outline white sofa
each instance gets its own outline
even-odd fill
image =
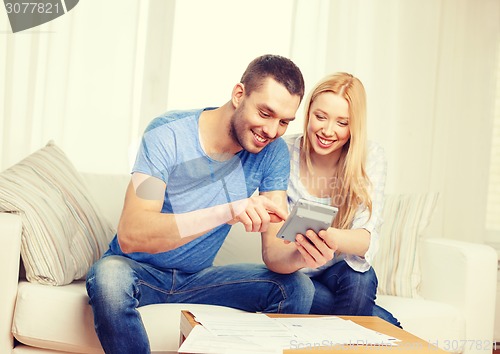
[[[470,353],[492,353],[484,349],[492,346],[496,287],[497,254],[490,246],[468,243],[441,238],[428,238],[421,241],[421,251],[422,279],[419,298],[407,298],[392,296],[379,296],[378,303],[393,313],[401,322],[405,330],[445,349]],[[0,212],[0,260],[3,284],[0,293],[0,354],[15,353],[103,353],[94,331],[91,308],[88,304],[84,281],[78,281],[66,286],[49,286],[26,282],[19,273],[21,222],[20,216]],[[198,307],[210,308],[214,311],[236,311],[228,308],[200,305],[178,304],[160,304],[139,308],[151,340],[152,351],[159,353],[175,353],[178,347],[180,310]],[[84,178],[102,212],[116,225],[122,205],[125,187],[129,180],[129,176],[96,175],[88,174]],[[259,234],[245,232],[236,224],[216,259],[216,264],[235,262],[261,262]]]

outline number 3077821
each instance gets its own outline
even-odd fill
[[[59,3],[57,3],[33,2],[13,3],[5,2],[5,7],[8,14],[14,13],[17,14],[27,14],[29,13],[34,14],[38,13],[39,14],[46,14],[59,13],[65,11],[61,7]]]

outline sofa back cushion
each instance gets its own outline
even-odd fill
[[[257,232],[246,232],[243,225],[240,222],[232,226],[231,230],[225,240],[214,261],[214,265],[218,266],[236,263],[251,263],[264,264],[261,255],[261,234]]]
[[[377,274],[379,283],[378,288],[378,293],[384,295],[390,295],[408,297],[418,297],[419,287],[421,278],[419,250],[419,240],[430,221],[438,199],[438,193],[425,193],[421,194],[395,194],[386,196],[383,212],[383,223],[380,234],[380,248],[375,257],[372,265]]]
[[[82,178],[62,150],[50,141],[45,147],[37,151],[15,165],[0,173],[0,212],[10,212],[19,214],[22,220],[22,235],[21,254],[27,280],[52,285],[63,285],[85,276],[91,264],[97,260],[108,247],[109,240],[114,234],[114,228],[101,214],[85,185]]]

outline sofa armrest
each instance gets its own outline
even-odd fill
[[[492,345],[493,335],[497,277],[497,252],[489,245],[439,238],[429,238],[421,240],[421,266],[422,274],[420,294],[423,298],[450,304],[461,310],[466,322],[466,338],[468,342],[464,344],[464,353],[474,352],[476,344],[485,346]],[[471,341],[477,341],[474,345]]]
[[[4,213],[0,213],[0,269],[3,273],[2,280],[2,289],[0,292],[0,353],[11,353],[13,346],[13,337],[11,331],[12,322],[17,292],[17,286],[19,278],[19,269],[22,223],[21,219],[17,214]]]

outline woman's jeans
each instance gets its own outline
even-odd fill
[[[227,306],[251,312],[308,314],[310,310],[315,290],[310,278],[301,272],[286,274],[275,273],[260,265],[239,264],[207,268],[197,273],[185,273],[174,269],[160,270],[143,263],[139,263],[123,256],[106,256],[94,264],[88,273],[86,285],[94,315],[95,329],[105,353],[132,354],[150,353],[149,341],[137,307],[159,303],[195,303]],[[165,318],[164,321],[177,321],[177,318]]]
[[[310,313],[315,314],[340,315],[363,316],[377,316],[399,327],[401,327],[397,319],[390,313],[386,310],[375,304],[377,286],[378,282],[375,272],[372,268],[365,272],[358,272],[354,270],[344,261],[339,261],[320,274],[311,278],[315,287],[315,293]]]

